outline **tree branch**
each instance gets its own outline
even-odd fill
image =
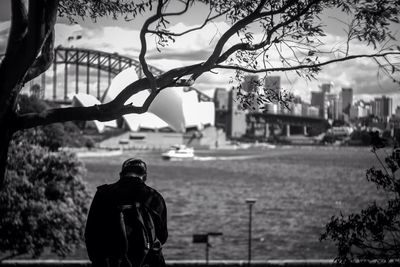
[[[288,71],[304,69],[310,69],[322,67],[322,66],[330,64],[337,62],[341,62],[346,61],[357,58],[377,58],[384,57],[390,55],[400,55],[400,52],[385,52],[387,53],[377,54],[372,54],[366,55],[362,54],[356,55],[352,55],[347,57],[329,60],[321,63],[319,63],[308,65],[300,65],[289,67],[279,67],[273,68],[275,67],[254,70],[256,69],[250,69],[244,68],[240,66],[236,66],[216,64],[213,68],[226,69],[230,69],[242,71],[250,73],[272,72],[281,71]]]
[[[147,90],[150,86],[150,82],[147,78],[143,78],[136,81],[124,88],[115,99],[105,104],[88,107],[76,107],[53,109],[47,110],[41,113],[30,113],[21,115],[17,115],[13,125],[16,130],[26,129],[41,125],[45,125],[57,122],[62,122],[74,120],[92,120],[107,121],[116,119],[125,114],[132,113],[143,113],[147,111],[151,103],[161,90],[168,87],[179,87],[188,85],[184,80],[179,80],[181,77],[192,74],[193,70],[197,69],[200,64],[197,64],[185,67],[173,69],[157,77],[156,82],[161,89],[156,90],[151,92],[149,96],[141,107],[130,105],[124,105],[129,98],[141,91]]]

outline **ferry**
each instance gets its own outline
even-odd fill
[[[162,158],[167,160],[182,159],[193,159],[194,157],[194,149],[186,146],[184,145],[174,145],[167,151],[163,153],[162,154]]]

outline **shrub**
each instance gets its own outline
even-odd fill
[[[331,239],[336,245],[338,252],[336,260],[339,264],[350,265],[356,262],[365,262],[376,261],[391,266],[400,263],[400,247],[399,243],[400,233],[400,181],[396,173],[400,167],[400,154],[398,148],[396,148],[382,160],[377,154],[377,150],[385,148],[385,139],[381,139],[376,135],[371,135],[371,141],[373,145],[372,152],[377,158],[381,166],[378,168],[373,167],[366,171],[366,175],[367,181],[375,184],[377,188],[385,194],[386,200],[382,203],[373,202],[367,207],[359,212],[348,215],[333,216],[330,221],[326,226],[325,232],[321,236],[321,240]]]
[[[25,139],[21,137],[12,141],[9,154],[7,172],[3,188],[0,192],[0,251],[7,254],[11,257],[23,254],[28,254],[34,257],[38,257],[48,248],[59,256],[64,256],[72,252],[75,247],[82,244],[83,232],[88,206],[89,195],[82,177],[84,173],[84,168],[74,155],[63,152],[51,152],[46,148],[31,144]]]
[[[72,122],[66,122],[64,123],[56,123],[44,126],[40,126],[32,129],[24,130],[23,136],[27,136],[31,143],[41,146],[47,147],[51,151],[57,151],[61,147],[86,147],[91,148],[95,146],[93,140],[84,136],[78,126]],[[32,112],[40,112],[49,108],[50,105],[34,96],[21,95],[19,99],[20,113],[22,114]]]

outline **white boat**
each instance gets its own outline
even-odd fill
[[[187,147],[184,145],[176,145],[174,146],[173,146],[167,151],[163,153],[162,154],[162,158],[165,159],[171,160],[176,159],[189,159],[194,158],[194,149],[192,148]]]

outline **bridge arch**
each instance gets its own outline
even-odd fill
[[[139,61],[135,59],[115,53],[104,52],[97,50],[72,47],[57,46],[54,51],[54,57],[52,66],[44,73],[32,81],[28,86],[30,87],[35,83],[39,83],[41,88],[41,98],[57,102],[66,103],[70,102],[69,94],[85,93],[96,97],[97,99],[102,100],[104,94],[111,83],[111,81],[117,74],[126,69],[134,66],[139,79],[143,77],[143,72]],[[200,101],[213,101],[210,97],[193,87],[188,87],[186,91],[194,90],[198,95]],[[164,72],[156,67],[149,65],[148,68],[156,77]],[[95,76],[96,88],[91,88],[90,84],[93,80],[93,76]],[[102,79],[103,81],[105,72],[107,81],[106,86],[102,85]],[[83,76],[86,86],[79,86]],[[63,82],[63,88],[60,88],[59,83],[60,77]],[[76,77],[73,82],[69,81],[71,76]],[[5,56],[0,54],[0,61]],[[51,87],[50,91],[47,87],[49,83]],[[84,70],[84,75],[79,71]],[[52,77],[50,82],[48,76]],[[95,70],[95,75],[93,75],[93,70]]]

